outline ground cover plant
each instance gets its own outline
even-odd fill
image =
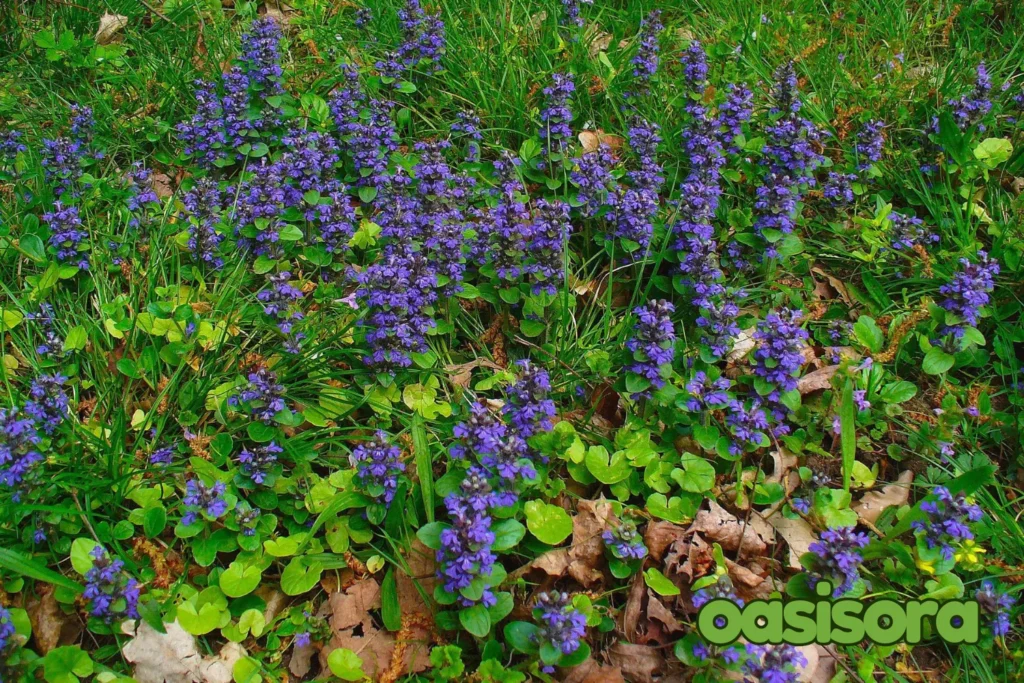
[[[186,682],[336,679],[386,681],[999,681],[1020,679],[1019,599],[1024,538],[1020,528],[1021,287],[1024,87],[1021,14],[1013,2],[634,3],[566,0],[261,4],[238,1],[12,3],[0,16],[0,369],[0,680]],[[697,611],[710,601],[819,598],[976,601],[982,620],[977,643],[944,643],[927,623],[920,643],[712,645],[695,630]]]

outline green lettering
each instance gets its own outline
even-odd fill
[[[909,644],[916,644],[920,642],[922,638],[922,622],[924,618],[929,616],[933,617],[937,615],[939,608],[938,602],[934,600],[927,600],[925,601],[911,601],[907,603],[906,611],[907,615],[907,623],[906,642]]]
[[[891,645],[901,641],[905,635],[907,617],[902,607],[898,602],[890,600],[879,600],[868,606],[864,619],[864,627],[867,637],[876,643],[884,645]],[[883,624],[883,619],[888,622]]]
[[[861,617],[864,610],[864,603],[857,600],[847,599],[840,600],[833,604],[832,612],[833,630],[831,636],[831,641],[843,645],[855,645],[864,639],[864,623]]]
[[[704,605],[699,611],[697,625],[698,631],[703,638],[714,645],[722,646],[727,645],[738,639],[742,629],[742,617],[739,607],[729,599],[717,598]]]
[[[967,643],[977,643],[979,636],[979,606],[977,602],[973,601],[949,601],[942,605],[936,616],[936,626],[939,636],[944,640],[952,644]]]
[[[812,602],[799,600],[786,603],[784,609],[786,627],[782,638],[783,642],[794,645],[807,645],[815,641],[815,622],[813,618],[814,606]]]
[[[747,604],[743,610],[742,631],[745,638],[749,641],[756,644],[772,643],[777,644],[782,642],[783,624],[783,605],[781,600],[766,601],[762,600],[756,600]]]

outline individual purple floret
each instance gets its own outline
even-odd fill
[[[175,453],[175,447],[172,445],[168,445],[154,450],[150,455],[149,460],[150,464],[155,465],[164,466],[172,464]]]
[[[303,193],[310,190],[320,190],[334,173],[335,168],[339,161],[338,146],[333,137],[325,133],[305,130],[292,130],[281,139],[286,149],[279,162],[283,176],[291,181],[292,185],[287,187],[286,192],[290,190],[292,194],[284,202],[289,205],[299,204]]]
[[[257,298],[263,305],[263,313],[275,321],[280,332],[288,338],[285,347],[290,353],[298,353],[300,341],[306,336],[294,329],[296,323],[304,319],[304,315],[297,305],[304,295],[302,291],[290,283],[291,273],[287,271],[284,271],[267,276],[268,286],[257,294]]]
[[[58,373],[41,375],[32,381],[29,392],[30,399],[24,405],[25,413],[35,421],[37,428],[49,435],[55,431],[68,415],[69,411],[69,403],[68,396],[62,387],[68,378]]]
[[[675,310],[670,302],[663,300],[652,300],[646,305],[635,308],[633,312],[638,317],[633,329],[633,335],[626,343],[626,348],[632,352],[635,362],[627,370],[649,381],[652,388],[656,390],[664,387],[663,366],[671,365],[675,356],[675,329],[671,317]],[[641,392],[633,398],[647,397],[648,392]]]
[[[569,205],[559,200],[550,201],[540,198],[536,203],[536,209],[530,231],[530,239],[526,249],[532,258],[526,267],[526,272],[532,275],[534,280],[532,290],[534,294],[545,292],[552,295],[558,292],[557,281],[564,279],[564,251],[572,228],[569,217]]]
[[[753,337],[758,346],[754,353],[754,373],[774,387],[767,397],[772,402],[781,401],[781,394],[796,389],[798,372],[803,364],[803,350],[809,335],[800,325],[803,317],[802,311],[783,308],[769,314],[758,324]]]
[[[520,369],[520,373],[516,381],[505,389],[506,403],[502,410],[510,427],[514,429],[524,440],[541,431],[549,431],[552,427],[551,419],[555,416],[555,404],[549,397],[551,390],[550,377],[545,369],[532,364],[527,358],[516,362]]]
[[[1000,271],[999,262],[990,259],[986,251],[978,251],[978,263],[973,263],[965,257],[959,259],[960,271],[955,274],[950,282],[940,287],[940,293],[946,297],[941,303],[942,308],[946,309],[971,326],[976,326],[980,320],[981,308],[989,303],[989,295],[994,289],[994,280]]]
[[[220,519],[227,511],[227,504],[224,496],[226,489],[225,483],[218,481],[209,487],[197,478],[189,479],[186,485],[186,493],[183,499],[186,511],[181,520],[182,525],[188,526],[193,524],[199,520],[199,514],[204,513],[212,519]]]
[[[940,243],[940,237],[928,229],[920,218],[906,215],[896,212],[892,212],[887,216],[892,225],[892,231],[891,242],[892,248],[899,251],[912,250],[918,245],[926,247]]]
[[[568,594],[555,591],[541,593],[538,597],[532,614],[540,627],[537,637],[540,645],[552,647],[563,655],[569,655],[578,650],[586,633],[586,616],[572,605]]]
[[[16,634],[16,628],[14,625],[12,616],[10,612],[6,607],[0,606],[0,656],[3,656],[11,643],[13,638]]]
[[[230,397],[228,401],[229,405],[236,407],[244,406],[254,418],[266,424],[273,424],[275,415],[287,408],[283,397],[284,386],[277,383],[277,374],[265,366],[261,366],[247,375],[248,382],[239,394]]]
[[[210,178],[200,178],[190,190],[184,194],[183,202],[187,212],[189,224],[188,231],[188,250],[197,262],[209,264],[217,270],[223,266],[224,261],[218,254],[218,248],[225,237],[217,231],[222,206],[222,195],[216,181]]]
[[[470,586],[476,578],[489,576],[496,559],[491,549],[495,539],[491,526],[492,520],[488,513],[489,505],[474,492],[474,485],[469,481],[473,475],[467,473],[467,480],[459,491],[446,497],[444,503],[452,526],[443,530],[440,536],[440,547],[435,556],[438,564],[437,576],[443,583],[443,589],[450,594],[456,594]],[[490,589],[484,588],[479,601],[486,606],[495,603],[496,599]],[[476,601],[463,597],[462,601],[471,604]]]
[[[1004,637],[1009,633],[1011,626],[1011,611],[1017,600],[1007,592],[1000,591],[993,580],[984,580],[975,594],[975,599],[988,620],[987,624],[994,637]]]
[[[88,256],[85,252],[89,235],[88,231],[84,230],[77,206],[64,206],[60,201],[54,204],[53,211],[43,214],[42,218],[47,223],[51,233],[49,243],[56,251],[57,260],[76,266],[86,271],[89,267]]]
[[[575,89],[573,75],[568,73],[553,73],[552,78],[552,84],[544,89],[545,105],[541,113],[541,123],[539,134],[542,143],[544,156],[548,158],[554,155],[560,155],[565,153],[569,141],[572,137],[571,123],[574,117],[570,105],[570,99]]]
[[[252,483],[259,485],[264,484],[267,478],[271,474],[277,463],[280,455],[285,451],[276,442],[272,441],[264,445],[258,445],[251,448],[243,448],[239,454],[238,459],[243,474],[251,479]]]
[[[923,501],[919,507],[928,517],[923,520],[915,520],[911,525],[917,533],[924,538],[929,549],[939,548],[943,557],[947,560],[953,560],[953,543],[975,538],[967,522],[979,522],[983,517],[982,509],[978,505],[968,502],[964,493],[960,492],[954,497],[946,487],[938,486],[933,489],[932,495],[936,497],[935,501]]]
[[[822,189],[822,195],[825,200],[829,201],[833,207],[840,207],[852,204],[854,200],[854,192],[851,184],[858,180],[858,176],[854,174],[830,172],[826,182]]]
[[[351,464],[356,470],[356,482],[380,503],[386,507],[390,505],[397,489],[398,476],[406,470],[401,460],[401,449],[389,443],[387,434],[379,430],[370,441],[358,445],[353,451],[350,457]]]
[[[971,92],[958,99],[950,99],[947,103],[950,108],[954,120],[961,131],[965,131],[977,124],[978,132],[983,132],[987,129],[981,122],[992,109],[991,95],[992,85],[985,63],[981,62],[977,67],[975,85]]]
[[[564,11],[559,24],[568,25],[572,24],[581,27],[585,24],[581,14],[580,4],[592,5],[594,0],[561,0]]]
[[[743,671],[746,675],[743,683],[797,683],[800,675],[797,668],[807,667],[807,661],[803,654],[793,646],[788,644],[768,645],[747,644],[746,648],[749,659],[743,664]]]
[[[41,440],[33,420],[19,411],[17,407],[6,409],[0,409],[0,485],[12,490],[12,501],[19,502],[21,493],[20,488],[32,472],[35,465],[43,460],[43,456],[38,452],[38,445]]]
[[[636,527],[636,523],[626,520],[613,528],[605,530],[602,534],[602,538],[605,544],[616,558],[626,561],[644,559],[648,551]]]
[[[855,531],[855,527],[843,527],[827,530],[821,533],[820,540],[813,542],[807,549],[815,554],[814,567],[809,578],[809,584],[812,589],[821,581],[829,581],[833,587],[832,598],[838,598],[850,591],[860,578],[859,569],[864,560],[861,551],[869,542],[869,535]]]
[[[124,562],[119,559],[112,559],[102,546],[97,545],[90,554],[94,564],[85,575],[86,584],[83,596],[89,603],[89,614],[110,623],[124,619],[138,619],[138,604],[140,593],[138,582],[124,571]]]
[[[651,80],[657,73],[659,65],[659,34],[665,28],[660,20],[661,10],[653,10],[641,21],[638,50],[631,61],[636,92],[631,92],[628,96],[644,95],[649,93]]]
[[[857,134],[854,150],[858,160],[858,170],[865,171],[881,160],[884,146],[884,137],[885,123],[880,120],[872,120],[865,123]]]
[[[731,403],[733,399],[728,392],[732,386],[731,380],[723,375],[712,381],[704,371],[698,371],[684,387],[690,396],[686,402],[686,409],[692,412],[698,412],[723,408]]]

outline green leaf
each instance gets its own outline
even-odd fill
[[[617,483],[629,477],[631,469],[624,451],[617,451],[610,456],[605,446],[595,445],[589,448],[584,461],[588,471],[600,482],[609,485]]]
[[[20,576],[25,576],[61,587],[76,594],[82,593],[84,589],[82,585],[13,550],[0,547],[0,566]]]
[[[365,676],[362,668],[363,664],[361,657],[351,650],[346,648],[337,648],[328,655],[327,661],[328,666],[332,673],[342,679],[348,681],[361,681]]]
[[[317,561],[299,557],[294,557],[282,573],[280,582],[282,591],[287,595],[292,596],[300,595],[312,589],[320,579],[324,567]]]
[[[161,534],[166,527],[167,519],[166,511],[162,504],[147,509],[143,515],[143,530],[148,538],[155,538]]]
[[[676,585],[657,569],[652,567],[647,570],[644,574],[645,584],[658,594],[664,596],[672,596],[680,594],[680,590]]]
[[[413,416],[411,428],[417,475],[420,485],[427,522],[433,522],[435,518],[434,483],[432,461],[423,418],[421,414],[417,412]]]
[[[369,186],[362,186],[358,192],[358,196],[363,203],[372,203],[378,194],[377,188]]]
[[[79,325],[71,329],[65,339],[63,347],[63,351],[75,351],[84,349],[88,340],[88,336],[86,330],[83,326]]]
[[[527,521],[527,526],[531,533],[541,541],[550,545],[556,545],[560,543],[572,533],[573,527],[572,518],[563,508],[537,500],[527,502],[524,509]]]
[[[884,343],[884,335],[873,318],[866,316],[861,316],[854,325],[854,334],[858,341],[873,353],[877,353],[882,350]]]
[[[684,453],[682,457],[682,470],[677,469],[672,471],[672,477],[684,491],[695,493],[703,493],[712,489],[715,481],[715,470],[713,465],[703,458],[689,453]]]
[[[235,662],[232,668],[232,678],[235,683],[260,683],[263,677],[259,674],[261,667],[259,661],[252,657],[245,656],[239,659]]]
[[[237,598],[248,594],[257,588],[262,577],[262,573],[257,566],[243,564],[238,560],[234,560],[220,576],[219,585],[224,594],[232,598]]]
[[[517,651],[526,654],[531,654],[536,653],[537,649],[538,635],[540,631],[539,627],[532,623],[521,621],[514,621],[505,625],[503,631],[506,643]]]
[[[480,604],[471,607],[463,609],[459,611],[459,620],[464,629],[472,635],[480,638],[484,638],[489,634],[491,626],[490,616],[486,607]]]
[[[45,680],[49,683],[76,683],[81,678],[89,676],[94,672],[94,664],[89,655],[78,646],[66,646],[56,648],[48,653],[43,660]]]
[[[988,169],[993,169],[1007,161],[1013,153],[1013,146],[1010,140],[1003,138],[987,138],[978,144],[973,151],[975,158],[982,162]]]
[[[847,380],[844,387],[840,408],[840,433],[844,489],[847,493],[850,489],[856,454],[856,411],[853,394],[853,384],[851,380]]]
[[[384,579],[381,586],[381,599],[382,603],[381,612],[381,618],[386,628],[390,631],[398,631],[401,627],[401,607],[399,601],[397,590],[397,581],[395,575],[394,568],[390,567],[385,575]]]
[[[21,250],[35,262],[41,263],[46,261],[45,247],[42,241],[37,235],[31,234],[25,234],[20,238],[19,243]]]
[[[448,528],[448,525],[440,522],[431,522],[419,528],[416,533],[417,538],[427,547],[433,550],[437,550],[441,548],[440,536],[444,529]]]
[[[336,518],[338,514],[348,509],[366,507],[371,501],[364,495],[352,492],[344,492],[335,495],[327,504],[318,516],[312,527],[308,530],[306,538],[300,546],[297,552],[301,553],[325,523]]]
[[[902,403],[914,397],[918,390],[916,385],[906,381],[899,381],[888,385],[878,394],[884,403],[896,404]]]
[[[95,540],[87,538],[78,538],[73,541],[70,554],[70,558],[73,568],[80,574],[84,576],[94,566],[94,558],[90,555],[99,544]]]
[[[922,364],[922,368],[926,374],[937,375],[942,374],[951,369],[955,361],[955,357],[947,353],[937,346],[934,346],[927,351]]]
[[[494,525],[492,528],[495,538],[492,546],[492,551],[501,552],[509,550],[516,546],[522,539],[525,535],[527,529],[521,523],[514,519],[506,519]]]

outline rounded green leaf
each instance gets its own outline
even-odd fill
[[[244,564],[234,560],[220,576],[219,585],[221,589],[228,597],[237,598],[251,593],[259,584],[262,574],[258,567]]]
[[[361,658],[354,652],[346,648],[337,648],[328,655],[327,663],[332,673],[342,679],[348,681],[361,681],[365,676],[362,667],[363,663]]]
[[[525,510],[528,528],[533,535],[543,542],[553,546],[560,543],[572,533],[573,527],[572,519],[566,511],[558,506],[535,500],[526,503]]]

